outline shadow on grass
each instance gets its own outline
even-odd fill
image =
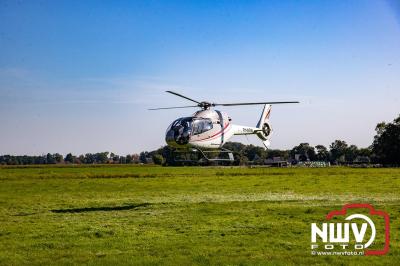
[[[80,213],[85,212],[104,211],[113,211],[128,210],[137,209],[141,207],[146,207],[152,204],[148,203],[142,203],[140,204],[133,204],[120,206],[100,207],[93,207],[79,208],[61,209],[57,209],[51,210],[51,212],[56,213]]]

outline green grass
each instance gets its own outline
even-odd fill
[[[336,265],[395,264],[400,260],[399,243],[400,215],[400,169],[361,169],[339,168],[312,169],[234,168],[175,168],[131,166],[73,166],[69,167],[0,167],[0,265],[73,265],[77,264],[102,265],[288,265],[332,264]],[[325,214],[334,209],[339,209],[344,203],[369,203],[389,213],[391,218],[391,249],[389,254],[384,256],[310,256],[310,223],[324,221]]]

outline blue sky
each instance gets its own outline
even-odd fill
[[[300,100],[301,104],[293,106],[274,106],[271,120],[275,133],[272,140],[272,148],[290,148],[301,142],[328,145],[335,139],[343,139],[364,148],[372,143],[376,122],[393,120],[400,112],[400,5],[394,1],[0,1],[0,154],[80,153],[110,151],[125,154],[154,149],[164,145],[164,132],[169,123],[177,117],[190,115],[194,110],[146,111],[150,107],[184,105],[185,101],[163,92],[172,89],[197,99],[221,102],[264,100]],[[238,124],[255,125],[262,106],[224,108]],[[236,137],[233,140],[261,145],[256,138]]]

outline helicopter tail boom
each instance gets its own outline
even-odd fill
[[[270,144],[270,139],[272,132],[272,128],[270,124],[269,119],[271,111],[271,105],[269,104],[265,104],[261,115],[256,127],[252,127],[236,125],[233,125],[233,134],[236,135],[243,135],[256,134],[261,140],[266,148],[268,148]]]

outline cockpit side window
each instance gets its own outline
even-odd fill
[[[193,131],[193,135],[197,135],[203,133],[212,129],[213,127],[212,121],[210,119],[206,119],[202,118],[203,119],[195,119],[193,122],[192,127]]]

